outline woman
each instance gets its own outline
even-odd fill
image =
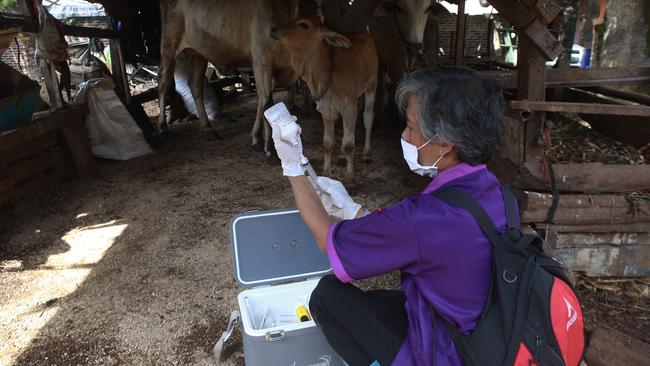
[[[464,210],[444,203],[431,193],[443,188],[453,187],[464,190],[479,202],[500,230],[506,230],[506,217],[498,180],[485,166],[497,152],[501,141],[501,118],[504,102],[501,90],[493,81],[470,69],[451,67],[415,72],[405,77],[398,87],[396,100],[408,120],[401,141],[405,161],[413,172],[433,178],[426,188],[394,205],[370,213],[352,200],[339,182],[322,177],[318,180],[325,193],[319,198],[303,173],[301,145],[291,146],[275,136],[276,148],[292,187],[297,205],[304,220],[313,233],[320,248],[327,253],[334,273],[322,279],[311,296],[310,308],[314,318],[335,350],[351,365],[463,365],[460,357],[444,325],[444,319],[464,334],[474,329],[487,298],[491,272],[491,245],[473,218]],[[401,271],[401,291],[362,291],[348,282],[395,271]],[[333,223],[328,214],[345,220]]]

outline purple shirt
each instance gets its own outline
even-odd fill
[[[446,204],[431,194],[442,187],[454,187],[464,190],[479,202],[500,230],[506,229],[505,211],[498,180],[484,165],[470,166],[464,162],[441,172],[421,193],[413,195],[392,206],[374,212],[362,218],[342,221],[330,226],[327,238],[327,253],[335,275],[343,282],[347,282],[401,270],[401,285],[406,297],[405,308],[409,323],[406,339],[392,365],[432,365],[435,351],[435,365],[463,365],[460,357],[440,318],[446,319],[464,334],[475,328],[487,297],[491,275],[491,245],[472,216],[463,209]],[[435,320],[430,308],[435,312]]]

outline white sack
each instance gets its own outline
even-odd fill
[[[199,116],[191,91],[189,84],[192,67],[187,57],[183,52],[178,56],[174,73],[175,85],[175,89],[180,95],[188,111],[198,117]],[[205,77],[203,77],[203,98],[207,116],[210,123],[211,122],[216,121],[218,116],[218,100],[216,95],[209,85]]]
[[[144,138],[141,130],[113,90],[116,85],[109,79],[93,79],[80,84],[79,91],[74,100],[74,104],[88,103],[89,113],[86,118],[86,124],[93,153],[96,157],[118,160],[127,160],[150,154],[152,151]]]

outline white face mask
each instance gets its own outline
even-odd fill
[[[417,174],[422,176],[426,175],[434,179],[437,174],[439,168],[435,165],[444,157],[444,154],[430,166],[423,166],[419,164],[418,159],[418,151],[432,141],[431,139],[419,147],[417,147],[409,143],[402,138],[401,143],[404,159],[407,163],[410,169]]]

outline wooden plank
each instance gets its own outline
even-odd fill
[[[530,10],[531,10],[539,22],[544,25],[548,25],[552,21],[562,12],[563,6],[558,0],[522,0],[521,2]]]
[[[33,178],[25,182],[19,186],[8,192],[0,193],[0,207],[8,204],[15,203],[24,198],[42,195],[50,191],[55,187],[57,182],[61,180],[61,173],[55,169],[51,169],[43,174]]]
[[[518,64],[519,71],[518,78],[518,91],[517,95],[518,99],[525,99],[531,101],[545,101],[545,64],[544,60],[540,53],[532,47],[532,40],[522,35],[519,49]],[[524,131],[524,161],[539,165],[542,157],[542,149],[540,145],[540,138],[544,124],[545,116],[544,112],[535,112],[525,124]]]
[[[565,69],[550,69],[546,70],[546,87],[569,86],[586,87],[590,87],[606,85],[617,85],[640,84],[650,83],[650,67],[622,67],[618,68],[604,68],[582,69],[577,68]],[[489,70],[480,72],[492,78],[504,89],[517,89],[517,84],[518,72],[514,70],[508,71],[503,71]]]
[[[610,116],[581,113],[580,117],[586,121],[596,130],[617,140],[640,148],[648,144],[650,140],[650,128],[648,128],[648,118],[636,116],[618,116],[614,118]],[[574,88],[566,88],[564,92],[564,97],[566,102],[590,103],[595,103],[615,105],[621,105],[625,102],[616,99],[580,89]]]
[[[16,186],[22,182],[39,175],[46,171],[54,168],[60,160],[64,152],[58,151],[49,151],[47,152],[43,152],[20,160],[6,167],[10,179],[14,180]]]
[[[554,218],[554,223],[560,225],[603,224],[645,222],[650,222],[650,202],[644,201],[630,202],[624,195],[570,195],[562,194],[559,199],[559,203]],[[524,191],[521,206],[522,223],[537,223],[545,221],[548,211],[552,205],[552,194]]]
[[[66,145],[71,155],[77,174],[80,178],[86,178],[95,176],[97,172],[94,158],[84,121],[82,116],[77,116],[77,119],[72,119],[62,126],[62,130]]]
[[[4,151],[46,134],[59,128],[68,121],[84,117],[88,113],[88,109],[86,105],[79,106],[75,105],[63,110],[58,111],[49,117],[37,120],[24,127],[13,130],[0,133],[0,151]]]
[[[634,277],[641,276],[650,276],[650,245],[628,245],[626,246],[599,246],[587,248],[563,248],[555,249],[549,248],[548,252],[573,271],[579,271],[584,272],[589,276],[630,276]]]
[[[458,0],[458,8],[456,29],[455,56],[455,64],[460,65],[463,63],[465,47],[466,16],[465,11],[465,0]]]
[[[592,333],[589,339],[589,345],[586,350],[585,359],[589,366],[619,366],[642,365],[650,365],[650,345],[622,333],[612,328],[604,326],[598,326]]]
[[[524,101],[514,100],[509,102],[510,108],[520,110],[549,112],[560,113],[570,113],[593,114],[605,115],[628,116],[650,117],[650,107],[644,106],[588,103],[553,102]]]
[[[529,10],[522,4],[517,1],[505,0],[491,0],[490,4],[501,13],[514,28],[521,31],[522,38],[529,38],[533,47],[547,60],[553,60],[564,50],[560,43],[549,31],[546,26],[541,24]]]
[[[573,225],[551,225],[541,224],[537,226],[540,229],[553,231],[559,233],[650,233],[650,222],[638,222],[636,223],[599,224]]]
[[[604,95],[605,96],[617,98],[636,103],[650,106],[650,95],[646,94],[620,90],[601,86],[585,88],[585,90],[595,93]]]
[[[569,163],[565,164],[553,164],[553,169],[555,173],[557,189],[561,192],[596,193],[607,192],[629,192],[642,191],[650,187],[650,165],[608,165],[600,163]],[[544,180],[537,164],[525,163],[518,168],[520,173],[516,178],[513,184],[517,189],[545,191],[550,187]]]
[[[520,164],[524,162],[524,124],[518,119],[510,117],[506,112],[503,117],[503,137],[504,145],[502,151],[502,155],[515,164]]]
[[[104,38],[111,39],[120,38],[120,33],[117,31],[107,29],[86,27],[63,24],[63,33],[70,36],[96,38]],[[15,16],[13,13],[11,18],[0,15],[0,23],[10,21],[14,24],[21,27],[24,32],[29,32],[34,33],[38,32],[38,22],[33,18],[16,14]]]
[[[0,157],[0,167],[10,163],[42,151],[58,143],[57,135],[54,131],[50,131],[29,141],[4,151]]]
[[[626,233],[622,232],[616,233],[559,233],[553,232],[551,236],[547,238],[546,242],[550,248],[558,249],[569,248],[582,248],[605,247],[634,246],[650,246],[650,233]]]

